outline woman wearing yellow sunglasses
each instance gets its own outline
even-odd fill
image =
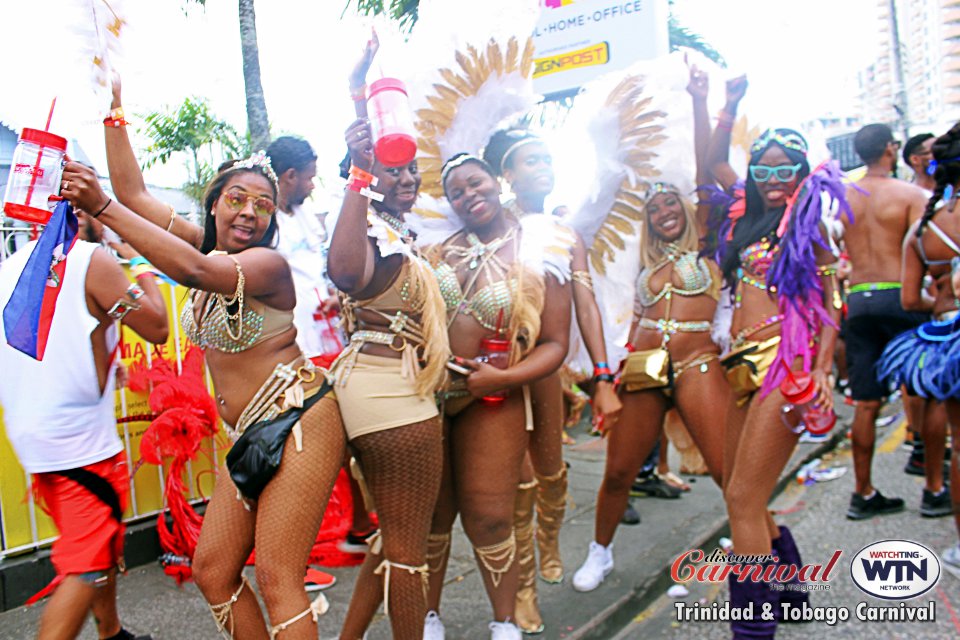
[[[234,443],[220,472],[205,515],[193,562],[193,575],[214,616],[218,629],[238,638],[317,638],[316,617],[327,609],[323,596],[311,604],[303,588],[303,572],[344,454],[345,440],[339,410],[324,377],[298,349],[293,319],[295,292],[289,265],[275,249],[277,225],[274,215],[278,193],[277,178],[264,152],[222,165],[204,194],[204,226],[197,226],[176,215],[172,208],[153,197],[146,189],[122,120],[119,82],[114,83],[113,113],[105,124],[109,171],[116,198],[137,214],[109,204],[98,216],[165,274],[193,289],[180,318],[186,336],[205,350],[205,357],[214,385],[220,415]],[[257,553],[257,579],[272,626],[268,627],[256,597],[241,572],[255,545]],[[81,203],[86,210],[100,211],[103,202]]]

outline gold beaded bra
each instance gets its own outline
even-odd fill
[[[188,299],[181,315],[181,323],[184,333],[190,341],[204,349],[210,348],[226,353],[237,353],[249,349],[257,344],[288,330],[293,326],[293,311],[277,310],[252,299],[229,300],[225,303],[214,294],[209,294],[202,303],[203,307],[198,320],[194,309],[200,292],[195,291]],[[231,313],[227,308],[239,302],[237,313]]]
[[[689,297],[706,294],[715,300],[719,299],[720,282],[713,275],[704,260],[694,251],[684,253],[677,250],[676,246],[671,244],[665,247],[665,258],[651,268],[642,270],[637,282],[637,291],[640,304],[645,308],[653,306],[662,299],[673,294]],[[668,265],[672,265],[674,275],[678,277],[683,284],[677,287],[671,279],[666,282],[658,293],[654,294],[650,287],[650,279]]]
[[[448,314],[462,313],[473,317],[487,330],[496,331],[505,329],[513,311],[513,300],[518,282],[507,275],[510,269],[496,254],[499,249],[517,237],[517,228],[513,228],[507,234],[484,245],[473,233],[467,234],[468,248],[449,244],[443,248],[444,258],[452,257],[455,261],[453,265],[445,261],[439,263],[434,269]],[[470,272],[466,287],[461,287],[456,268],[465,264]],[[487,283],[470,296],[470,291],[482,273]]]

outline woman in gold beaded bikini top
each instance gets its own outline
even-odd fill
[[[463,227],[440,245],[428,249],[448,308],[448,330],[455,361],[469,373],[455,378],[445,396],[444,406],[449,425],[448,442],[451,473],[456,482],[443,482],[430,540],[447,540],[458,510],[474,549],[490,601],[500,604],[516,598],[517,582],[501,579],[520,558],[513,526],[514,500],[528,440],[527,426],[533,424],[527,385],[557,370],[567,353],[570,311],[569,296],[564,296],[558,278],[544,268],[543,256],[531,248],[530,239],[517,220],[509,216],[500,201],[500,188],[493,171],[482,159],[462,153],[447,161],[441,173],[442,185],[452,208]],[[483,344],[490,346],[498,338],[497,346],[510,350],[505,369],[481,358]],[[440,597],[435,588],[431,593],[431,605]]]
[[[316,610],[298,584],[304,567],[289,560],[307,556],[317,530],[308,523],[319,522],[340,468],[345,449],[339,410],[322,376],[299,349],[291,321],[296,295],[289,264],[273,247],[277,228],[275,213],[280,184],[265,153],[223,165],[204,195],[204,227],[189,223],[147,192],[124,127],[107,127],[106,134],[111,180],[117,198],[128,202],[136,215],[119,207],[107,207],[99,217],[167,275],[195,290],[195,297],[187,303],[183,323],[189,335],[202,346],[226,430],[237,441],[227,455],[235,461],[219,469],[195,552],[195,566],[207,566],[207,573],[195,575],[219,628],[246,637],[268,637],[295,623],[316,633]],[[260,585],[269,617],[261,615],[259,602],[240,570],[254,542],[263,562],[295,580],[281,579]],[[282,458],[282,465],[258,464],[243,456],[252,440]],[[302,487],[309,485],[316,500],[302,501]],[[252,512],[285,514],[284,518],[258,518]],[[119,107],[119,85],[114,86],[114,106]],[[277,623],[268,627],[265,618]]]
[[[261,302],[243,295],[243,287],[239,286],[239,296],[229,298],[196,291],[187,300],[180,318],[184,333],[189,340],[204,349],[212,349],[226,353],[239,353],[293,328],[293,311],[274,309]],[[243,277],[242,272],[238,271],[238,276]]]

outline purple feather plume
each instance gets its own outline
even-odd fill
[[[762,398],[778,387],[798,357],[802,358],[804,370],[809,372],[816,354],[815,339],[824,323],[834,324],[823,302],[823,288],[817,270],[815,251],[817,245],[828,251],[830,247],[821,230],[824,201],[829,201],[828,210],[837,216],[846,216],[851,223],[854,215],[846,198],[846,186],[843,181],[843,174],[835,160],[821,165],[804,180],[792,205],[788,208],[778,233],[780,237],[779,254],[770,269],[767,283],[776,288],[781,324],[781,340],[776,361],[766,376],[761,391]]]
[[[699,195],[699,203],[708,205],[710,209],[706,227],[706,235],[703,240],[703,248],[699,255],[713,260],[721,265],[726,249],[726,237],[732,224],[729,214],[731,207],[738,199],[736,194],[742,194],[744,189],[744,183],[741,179],[729,190],[724,190],[714,184],[701,185],[696,188]]]

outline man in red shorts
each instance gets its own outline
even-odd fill
[[[89,612],[93,612],[99,637],[130,640],[135,637],[121,626],[116,607],[116,570],[122,563],[124,525],[121,519],[127,501],[129,477],[123,447],[116,430],[114,398],[119,319],[150,342],[165,343],[168,333],[167,311],[150,269],[133,269],[137,284],[131,284],[112,256],[95,244],[97,228],[90,217],[81,212],[77,240],[68,231],[59,244],[44,245],[44,236],[28,244],[0,264],[0,303],[3,334],[0,344],[0,403],[3,407],[6,432],[23,468],[33,475],[34,493],[53,519],[61,535],[53,544],[52,559],[57,572],[56,588],[41,617],[39,640],[70,639],[77,637]],[[48,324],[32,331],[35,350],[28,344],[31,331],[23,332],[24,325],[46,313]],[[76,224],[65,207],[59,208],[50,225],[65,219],[64,230]],[[55,294],[55,310],[49,315],[51,293]],[[32,289],[34,298],[23,293]]]

